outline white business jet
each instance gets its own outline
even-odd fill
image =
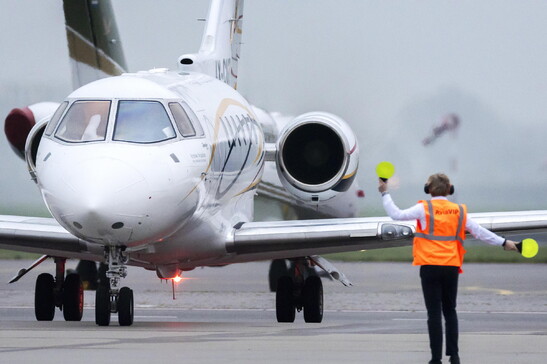
[[[103,327],[110,324],[111,313],[117,313],[120,326],[133,323],[133,290],[119,286],[129,264],[156,271],[160,278],[173,279],[185,271],[204,266],[217,266],[258,260],[291,259],[293,265],[282,268],[276,283],[276,313],[278,322],[293,322],[296,310],[303,310],[305,322],[321,322],[323,315],[323,290],[321,280],[310,267],[317,266],[347,286],[349,280],[319,254],[410,245],[415,229],[414,222],[395,223],[386,218],[343,218],[266,222],[253,222],[253,202],[257,191],[272,199],[329,215],[353,215],[351,204],[355,198],[359,150],[355,134],[341,118],[325,112],[310,112],[292,119],[280,131],[277,118],[249,104],[236,90],[243,8],[243,0],[212,0],[199,53],[180,56],[178,70],[157,69],[102,78],[123,72],[124,66],[110,3],[106,1],[70,0],[64,6],[69,43],[77,89],[59,104],[43,103],[12,111],[6,120],[6,132],[14,150],[25,157],[31,175],[41,192],[53,219],[4,216],[0,217],[0,248],[42,253],[43,257],[13,278],[14,282],[50,256],[57,263],[55,276],[43,272],[36,280],[35,311],[37,320],[53,320],[56,307],[62,308],[65,320],[82,320],[83,292],[80,276],[74,273],[65,275],[65,260],[71,258],[100,262],[107,266],[106,281],[96,289],[95,322]],[[515,230],[547,227],[547,211],[486,214],[474,218],[491,230]]]

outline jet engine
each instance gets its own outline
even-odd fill
[[[285,188],[296,197],[306,203],[317,204],[330,199],[349,189],[355,178],[358,166],[358,158],[359,152],[356,138],[351,129],[344,120],[332,114],[323,112],[310,112],[297,117],[286,125],[279,135],[276,148],[276,162],[278,175]]]
[[[10,111],[5,120],[5,133],[12,149],[20,158],[25,159],[25,146],[31,129],[39,122],[45,119],[50,119],[53,114],[58,107],[60,103],[46,102],[42,102],[21,108],[16,108]]]
[[[36,156],[41,138],[49,121],[56,110],[59,106],[59,103],[47,102],[42,102],[25,107],[12,109],[5,120],[5,133],[12,149],[19,157],[26,160],[32,178],[36,183],[35,166]]]
[[[36,170],[36,161],[38,150],[39,145],[49,120],[47,119],[43,119],[38,121],[30,131],[27,137],[24,155],[27,165],[30,174],[33,181],[37,183]]]

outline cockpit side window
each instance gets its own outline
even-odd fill
[[[169,103],[169,107],[172,113],[180,133],[185,137],[191,137],[196,135],[194,128],[186,112],[179,103]]]
[[[58,123],[60,118],[69,104],[66,100],[65,102],[61,103],[48,123],[45,131],[45,135],[50,136],[53,132]]]
[[[201,125],[194,114],[191,113],[191,110],[188,106],[184,107],[179,103],[173,102],[168,104],[169,106],[174,118],[178,128],[181,134],[185,137],[191,137],[195,136],[202,137],[204,134],[204,132]]]
[[[164,107],[160,102],[154,101],[119,101],[113,140],[120,141],[142,143],[153,143],[175,138],[176,134],[168,115]]]
[[[77,101],[73,103],[61,122],[55,136],[60,139],[67,142],[82,142],[101,141],[105,139],[111,101]]]

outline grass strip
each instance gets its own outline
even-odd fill
[[[465,256],[465,262],[468,263],[474,262],[479,263],[547,263],[547,249],[540,249],[536,257],[530,259],[522,257],[521,255],[514,252],[505,251],[500,248],[485,246],[472,246],[466,247],[467,253]],[[355,262],[383,262],[387,261],[396,262],[412,262],[412,247],[408,247],[390,248],[365,251],[331,254],[324,257],[328,259],[340,261]]]
[[[487,263],[547,263],[547,249],[540,248],[536,257],[529,259],[523,257],[517,253],[504,251],[500,248],[485,246],[471,246],[466,248],[467,252],[465,259],[466,263],[474,262]],[[412,247],[408,247],[392,248],[332,254],[324,256],[328,259],[337,261],[358,262],[412,262]],[[9,260],[38,259],[41,255],[37,254],[0,249],[0,260]]]
[[[43,255],[33,253],[21,252],[17,251],[7,250],[0,249],[0,260],[20,260],[29,259],[33,260],[38,259],[38,258]]]

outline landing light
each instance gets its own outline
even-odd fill
[[[413,237],[413,231],[411,227],[403,225],[395,224],[383,223],[385,224],[381,224],[379,234],[382,240],[390,240],[407,239]]]
[[[172,279],[175,283],[180,283],[183,279],[181,276],[177,276]]]

